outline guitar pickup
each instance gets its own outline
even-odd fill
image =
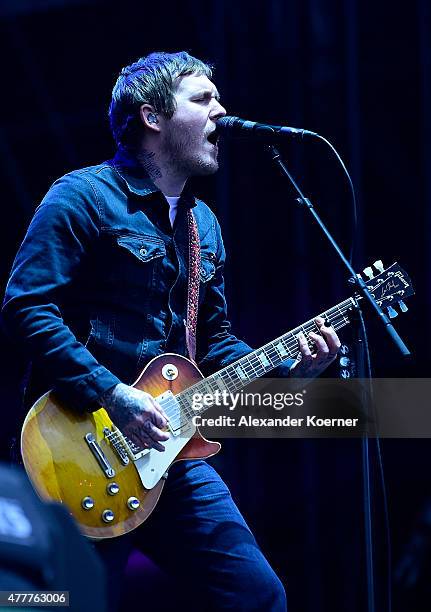
[[[174,394],[169,390],[155,398],[168,416],[169,419],[168,426],[170,433],[175,437],[185,433],[193,427],[190,419],[188,419],[183,408],[181,407],[180,403]]]

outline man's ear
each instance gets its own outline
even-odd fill
[[[140,108],[140,117],[145,127],[155,132],[160,132],[160,130],[158,114],[151,105],[143,104]]]

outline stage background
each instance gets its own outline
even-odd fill
[[[406,364],[371,317],[367,317],[374,372],[378,376],[428,376],[431,334],[427,319],[430,303],[431,175],[429,171],[431,140],[431,7],[425,0],[403,3],[346,0],[338,2],[279,0],[204,3],[188,0],[176,4],[100,1],[3,1],[0,6],[0,52],[1,56],[0,173],[2,201],[1,278],[4,285],[15,253],[34,210],[54,179],[70,170],[109,159],[115,152],[106,117],[110,93],[120,67],[153,50],[184,50],[216,64],[215,80],[229,114],[264,122],[314,129],[331,140],[346,161],[356,186],[359,210],[355,264],[359,269],[381,258],[386,266],[396,260],[410,273],[417,291],[407,314],[396,319],[396,325],[414,355]],[[311,440],[225,441],[224,452],[216,462],[265,551],[287,586],[292,612],[361,612],[365,607],[360,441]],[[306,214],[295,205],[292,194],[258,144],[234,141],[221,145],[221,169],[215,177],[196,182],[196,191],[215,209],[223,229],[228,258],[226,276],[230,315],[235,333],[256,347],[347,296],[347,275]],[[382,441],[387,483],[395,567],[399,563],[423,505],[431,495],[428,440]],[[320,143],[287,143],[283,150],[290,168],[346,251],[351,243],[351,198],[345,177],[329,149]],[[24,360],[13,344],[3,339],[2,396],[2,459],[8,459],[8,441],[22,417],[18,403]],[[377,482],[375,501],[378,583],[383,584],[385,544],[381,493]],[[394,610],[420,610],[424,599],[419,590],[412,596],[400,589]]]

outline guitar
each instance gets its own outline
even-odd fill
[[[302,331],[306,337],[310,331],[319,331],[313,318],[205,379],[192,361],[180,355],[166,354],[156,357],[149,362],[134,385],[137,389],[144,390],[157,399],[169,417],[170,439],[164,443],[165,453],[136,447],[113,423],[104,408],[85,414],[73,411],[62,405],[53,392],[49,392],[39,399],[27,414],[22,428],[21,449],[24,466],[35,489],[42,499],[55,500],[65,504],[78,523],[83,534],[93,539],[112,538],[131,531],[145,521],[156,505],[162,491],[169,466],[177,460],[210,457],[220,450],[221,444],[205,440],[193,422],[192,398],[195,393],[212,393],[217,390],[237,391],[252,381],[264,375],[287,359],[298,357],[297,334]],[[398,303],[402,311],[407,310],[404,299],[414,293],[409,276],[395,263],[385,271],[380,261],[374,264],[379,273],[374,277],[372,267],[364,269],[368,277],[367,287],[379,304],[387,308],[390,316],[397,314],[393,306]],[[345,300],[320,315],[337,330],[349,323],[349,313],[362,297],[356,296]]]

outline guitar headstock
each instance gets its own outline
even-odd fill
[[[405,271],[396,263],[392,264],[389,268],[384,269],[382,261],[378,260],[373,265],[378,272],[375,276],[372,266],[365,268],[363,272],[369,279],[366,283],[368,289],[378,304],[383,308],[387,308],[389,318],[395,318],[398,314],[394,307],[398,303],[401,312],[406,312],[408,308],[405,303],[404,299],[414,294],[411,280]]]

